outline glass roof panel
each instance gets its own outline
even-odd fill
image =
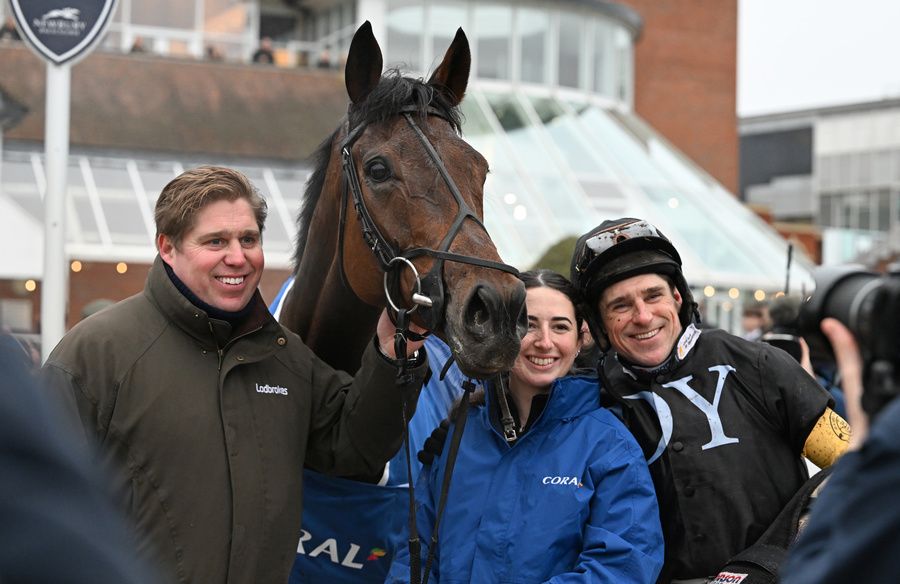
[[[643,143],[619,124],[605,111],[596,107],[589,107],[580,112],[579,117],[582,123],[582,128],[592,137],[594,146],[607,158],[613,160],[627,175],[632,181],[657,183],[666,181],[665,176],[660,173],[651,160]]]
[[[127,244],[144,244],[153,241],[153,236],[147,232],[144,221],[133,194],[129,199],[117,198],[105,198],[101,199],[104,212],[113,242]]]
[[[471,98],[463,100],[460,105],[460,109],[463,115],[463,137],[467,139],[474,136],[488,136],[492,134],[493,130],[490,122],[478,104],[476,95]]]
[[[682,196],[682,191],[669,187],[645,187],[644,191],[652,203],[656,205],[656,215],[665,217],[666,224],[671,225],[680,240],[689,245],[691,249],[709,269],[721,272],[754,275],[764,274],[765,270],[757,263],[756,259],[735,243],[727,224],[722,224],[717,216],[708,212],[691,198]]]
[[[154,234],[148,232],[143,216],[137,202],[132,185],[124,165],[118,168],[101,166],[97,164],[92,164],[92,173],[100,198],[100,202],[113,241],[132,244],[152,242]]]
[[[71,197],[76,213],[76,217],[69,217],[69,221],[76,220],[80,226],[80,239],[74,235],[79,232],[74,229],[67,229],[66,238],[69,243],[101,243],[101,238],[99,233],[91,204],[84,187],[78,187],[70,184],[68,191],[68,196]]]
[[[275,252],[286,252],[292,250],[292,242],[286,230],[284,221],[279,210],[279,205],[275,204],[272,193],[264,176],[262,168],[234,167],[243,173],[260,192],[266,200],[268,209],[268,216],[265,223],[264,238],[264,244],[266,251]],[[286,221],[290,222],[292,218],[288,217]]]
[[[622,216],[626,208],[627,202],[627,197],[620,184],[616,182],[586,179],[580,179],[581,186],[588,198],[593,209],[598,212],[600,217],[607,218]]]
[[[488,160],[491,169],[486,179],[484,195],[485,223],[504,260],[521,268],[528,268],[536,252],[555,243],[561,228],[548,206],[548,200],[541,196],[532,178],[511,155],[512,150],[507,137],[500,129],[500,124],[486,104],[486,111],[479,106],[482,96],[472,92],[469,99],[462,102],[462,109],[464,116],[463,134],[467,141]]]
[[[648,126],[641,120],[633,115],[612,110],[608,114],[629,131],[636,140],[642,144],[648,156],[666,176],[671,181],[675,183],[680,187],[701,192],[705,191],[712,185],[712,180],[706,177],[705,173],[688,160],[685,156],[668,145]]]
[[[606,160],[596,155],[593,147],[585,136],[576,119],[566,113],[562,106],[554,99],[547,97],[530,97],[531,103],[552,138],[554,143],[564,156],[566,161],[576,173],[612,179],[616,176]]]
[[[4,160],[2,168],[0,192],[12,200],[39,223],[43,225],[43,204],[36,186],[34,172],[31,163],[26,157],[19,160]]]
[[[546,133],[543,128],[532,123],[528,111],[523,108],[528,102],[519,101],[514,94],[493,94],[487,93],[486,99],[505,132],[511,152],[518,164],[518,168],[525,169],[538,198],[542,200],[543,204],[556,219],[564,234],[575,234],[583,229],[582,215],[579,210],[585,203],[584,197],[576,183],[566,177],[565,172],[570,172],[563,157],[549,146]]]
[[[162,190],[176,175],[172,167],[171,163],[165,165],[159,164],[138,164],[140,180],[147,198],[150,209],[154,208],[159,195]]]
[[[33,218],[41,224],[43,224],[44,218],[44,209],[42,201],[39,198],[10,189],[4,189],[7,195],[17,204]]]

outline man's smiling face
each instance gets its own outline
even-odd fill
[[[682,296],[665,278],[656,274],[644,274],[625,279],[610,286],[604,290],[597,307],[601,316],[604,329],[613,348],[630,362],[647,367],[653,367],[660,364],[668,357],[682,330],[679,318],[679,311],[682,305]]]
[[[224,311],[233,312],[243,309],[248,303],[259,285],[264,265],[261,236],[253,210],[246,199],[240,198],[233,201],[219,200],[208,204],[198,212],[193,227],[188,230],[177,245],[168,235],[159,234],[158,245],[162,259],[170,266],[181,281],[200,299],[210,305]]]

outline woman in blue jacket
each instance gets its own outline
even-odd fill
[[[520,274],[527,290],[528,331],[513,369],[509,373],[506,397],[515,425],[515,437],[505,438],[497,396],[491,387],[469,409],[440,528],[429,582],[445,584],[468,583],[655,583],[663,561],[663,542],[655,494],[643,454],[630,433],[612,413],[598,405],[598,383],[595,377],[566,377],[581,346],[581,318],[577,292],[565,278],[547,269]],[[427,557],[449,446],[432,463],[421,471],[417,487],[418,527],[423,544],[422,557]],[[409,582],[409,551],[400,548],[387,582]],[[446,445],[452,442],[452,427]]]

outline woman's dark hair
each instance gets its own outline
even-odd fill
[[[518,278],[524,283],[526,290],[533,288],[546,287],[557,291],[563,294],[572,302],[576,319],[576,324],[579,331],[583,322],[584,308],[582,295],[569,280],[560,274],[552,270],[546,269],[537,269],[519,273]]]

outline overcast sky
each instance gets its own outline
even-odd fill
[[[738,69],[738,114],[742,116],[881,99],[900,96],[900,0],[739,0]]]

